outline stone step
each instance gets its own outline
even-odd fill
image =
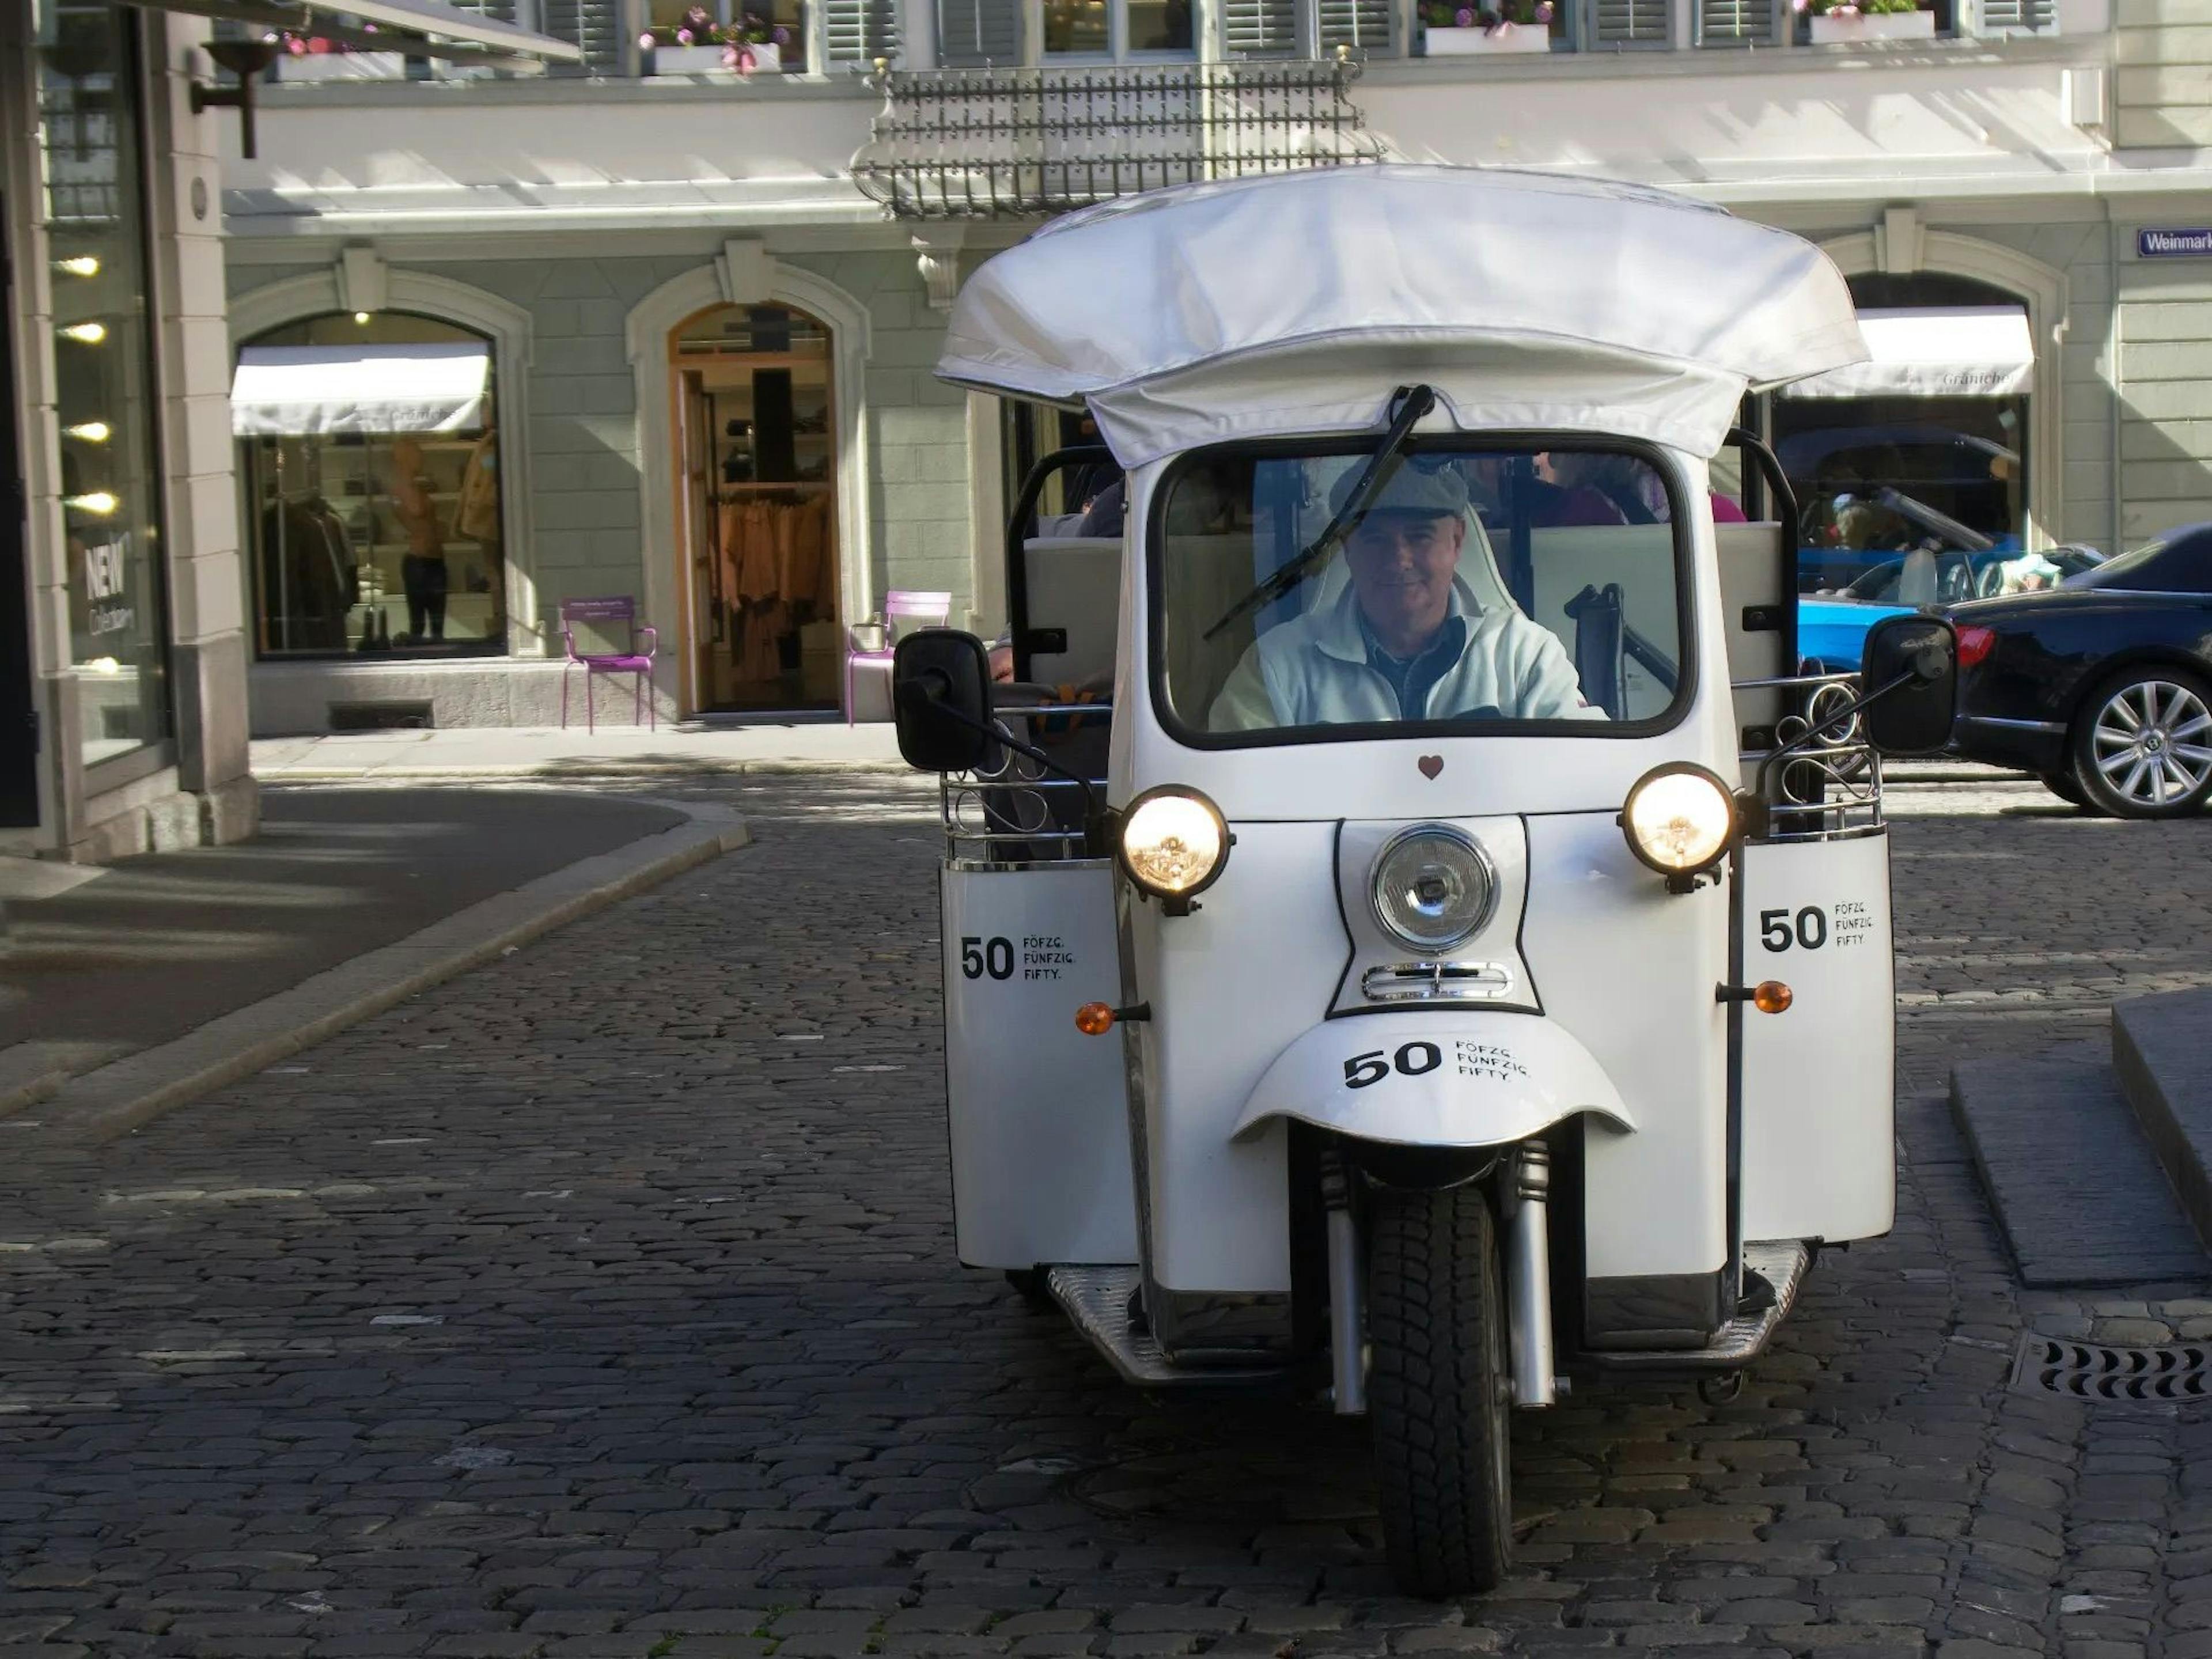
[[[1961,1060],[1952,1071],[1951,1106],[2027,1286],[2045,1287],[2138,1285],[2163,1280],[2201,1281],[2212,1273],[2212,1262],[2119,1087],[2105,1044],[2091,1041],[2044,1054]]]
[[[2112,1008],[2111,1061],[2120,1087],[2200,1237],[2212,1241],[2212,988],[2170,993],[2118,1002]]]

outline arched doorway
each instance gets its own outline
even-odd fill
[[[845,638],[838,550],[839,424],[831,330],[823,321],[791,305],[717,304],[685,319],[669,335],[677,501],[678,586],[685,610],[687,704],[700,713],[736,715],[833,712],[840,707]]]

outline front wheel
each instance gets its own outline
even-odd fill
[[[2161,665],[2125,672],[2099,689],[2090,698],[2071,736],[2072,773],[2088,805],[2127,818],[2168,818],[2195,812],[2212,793],[2212,688],[2189,671]]]
[[[1373,1206],[1368,1280],[1370,1364],[1368,1394],[1382,1520],[1391,1571],[1407,1594],[1433,1599],[1483,1593],[1494,1589],[1508,1570],[1510,1557],[1510,1379],[1507,1332],[1496,1225],[1482,1188],[1469,1182],[1437,1192],[1377,1189]]]

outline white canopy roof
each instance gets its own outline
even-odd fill
[[[1825,255],[1799,238],[1658,190],[1528,173],[1391,164],[1318,169],[1148,193],[1068,216],[984,264],[960,293],[937,373],[952,382],[1063,404],[1088,402],[1115,454],[1127,466],[1228,437],[1375,428],[1395,386],[1418,381],[1435,386],[1460,428],[1581,428],[1654,440],[1704,455],[1719,449],[1743,392],[1860,361],[1866,355],[1845,283]]]
[[[2021,395],[2030,389],[2035,352],[2025,312],[2017,307],[1870,309],[1859,313],[1859,322],[1870,354],[1869,360],[1796,383],[1784,394],[1794,398],[1839,398],[1889,396],[2003,398]]]
[[[480,342],[446,343],[242,348],[232,392],[234,434],[240,436],[378,434],[469,433],[481,429],[489,369],[489,348]]]

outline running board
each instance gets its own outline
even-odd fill
[[[1279,1367],[1178,1365],[1166,1355],[1149,1331],[1132,1322],[1129,1312],[1141,1284],[1141,1269],[1132,1266],[1060,1265],[1048,1268],[1046,1281],[1049,1293],[1078,1329],[1109,1361],[1126,1382],[1146,1387],[1244,1386],[1282,1377],[1285,1370]]]
[[[1773,1288],[1773,1304],[1756,1312],[1742,1314],[1723,1327],[1711,1345],[1704,1349],[1630,1352],[1583,1352],[1576,1356],[1576,1364],[1613,1376],[1664,1376],[1737,1372],[1756,1361],[1793,1307],[1812,1258],[1812,1250],[1801,1241],[1747,1243],[1743,1248],[1743,1267],[1763,1276]]]

